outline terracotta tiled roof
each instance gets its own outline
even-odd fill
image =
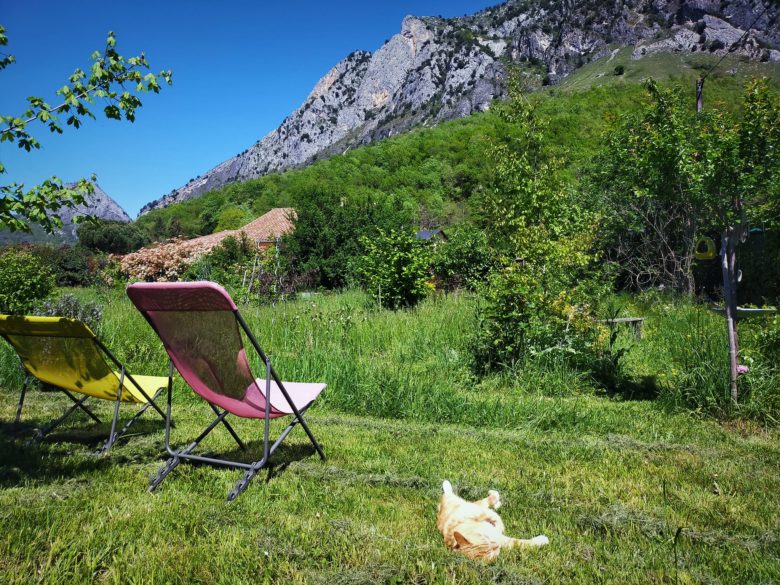
[[[275,208],[237,230],[227,230],[180,242],[192,248],[212,248],[229,236],[239,236],[240,232],[244,232],[249,239],[258,242],[273,242],[277,238],[289,233],[294,229],[291,219],[295,217],[295,210],[291,208]]]
[[[228,230],[187,240],[176,239],[163,243],[159,243],[124,256],[121,260],[123,269],[133,277],[145,279],[174,280],[190,265],[209,252],[228,236],[239,236],[243,231],[249,239],[258,243],[273,242],[276,238],[291,232],[294,228],[292,221],[296,216],[294,208],[275,208],[241,228],[237,230]]]
[[[245,232],[248,238],[258,242],[273,242],[276,238],[292,232],[294,228],[292,221],[296,216],[294,208],[274,208],[262,216],[251,222],[239,230]]]

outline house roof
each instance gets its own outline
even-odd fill
[[[237,230],[227,230],[187,240],[177,239],[161,243],[157,243],[121,257],[121,263],[123,270],[135,278],[165,280],[176,280],[186,267],[191,265],[229,236],[239,236],[243,231],[249,239],[259,243],[273,242],[277,238],[293,231],[294,227],[292,221],[296,216],[293,208],[276,208]]]
[[[250,222],[240,229],[234,230],[226,230],[205,236],[182,241],[181,243],[193,248],[212,248],[229,236],[237,236],[243,231],[247,238],[256,242],[272,242],[278,238],[293,231],[294,227],[291,219],[295,218],[295,210],[291,207],[276,207],[267,213]]]
[[[243,231],[249,239],[259,243],[276,241],[275,239],[293,231],[294,227],[292,221],[296,216],[294,208],[275,208],[237,230],[226,230],[180,242],[179,245],[187,248],[198,249],[207,251],[219,244],[224,239],[230,236],[238,237]]]
[[[259,242],[268,242],[275,241],[277,238],[292,232],[294,229],[293,221],[296,217],[296,211],[292,208],[274,208],[262,216],[249,223],[239,230],[245,232],[249,238]]]
[[[425,241],[430,240],[436,237],[439,237],[446,240],[447,239],[446,235],[442,230],[438,229],[430,229],[428,230],[419,230],[416,234],[416,238],[419,240],[423,240]]]

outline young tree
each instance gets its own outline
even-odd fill
[[[171,70],[152,73],[144,54],[126,59],[115,50],[116,40],[113,32],[109,32],[104,50],[93,52],[88,75],[83,69],[76,69],[69,79],[57,92],[63,102],[54,107],[39,97],[27,97],[28,107],[20,116],[0,115],[0,142],[13,142],[26,151],[40,148],[40,144],[29,129],[33,123],[40,123],[54,133],[64,132],[58,115],[67,114],[65,125],[78,129],[86,118],[96,118],[87,105],[94,103],[95,98],[100,98],[107,102],[103,109],[104,116],[111,119],[134,121],[137,109],[142,105],[139,95],[145,92],[159,93],[162,83],[172,84]],[[82,179],[71,186],[65,186],[59,178],[53,177],[26,191],[21,184],[0,185],[0,228],[15,231],[30,231],[30,223],[38,223],[49,233],[63,224],[55,212],[64,207],[72,207],[85,202],[85,198],[93,191],[94,175],[91,180]],[[0,71],[14,62],[13,55],[0,54]],[[0,25],[0,47],[8,44],[5,28]],[[0,174],[7,172],[0,162]]]
[[[510,86],[510,99],[494,109],[507,126],[507,134],[493,143],[489,156],[496,166],[493,181],[482,197],[482,223],[489,242],[496,254],[498,267],[491,275],[485,288],[485,301],[481,326],[475,346],[475,361],[481,370],[499,369],[520,362],[530,353],[559,348],[564,351],[575,352],[587,345],[592,322],[587,308],[582,304],[580,290],[590,281],[586,276],[592,260],[593,219],[577,202],[560,177],[561,163],[552,156],[544,135],[544,124],[515,83]]]
[[[607,147],[599,158],[592,179],[597,191],[605,195],[607,215],[613,217],[613,243],[620,252],[618,258],[636,274],[648,274],[690,293],[694,291],[692,272],[693,254],[697,234],[716,231],[721,233],[721,256],[731,372],[730,393],[733,401],[737,402],[738,340],[736,325],[736,289],[739,272],[736,266],[736,246],[747,237],[749,224],[776,224],[780,208],[780,96],[770,88],[766,79],[752,81],[746,86],[741,119],[716,110],[697,114],[686,103],[680,91],[660,89],[652,80],[646,85],[652,102],[636,116],[624,118],[608,139]],[[633,250],[626,247],[633,241]]]

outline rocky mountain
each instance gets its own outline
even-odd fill
[[[357,51],[344,58],[319,81],[301,107],[285,119],[279,127],[246,150],[163,197],[143,207],[140,214],[203,194],[233,181],[241,181],[299,166],[422,125],[429,125],[487,109],[493,99],[505,96],[507,67],[511,65],[539,84],[555,84],[584,64],[610,54],[616,47],[633,46],[633,60],[658,52],[703,52],[715,55],[730,53],[761,61],[780,61],[780,3],[770,0],[726,0],[511,0],[472,15],[452,19],[406,16],[399,32],[373,53]]]
[[[77,216],[92,215],[98,218],[123,222],[131,221],[130,216],[106,193],[96,184],[94,191],[83,204],[78,205],[73,208],[61,208],[58,213],[64,225],[54,234],[47,234],[37,225],[32,226],[32,233],[0,231],[0,244],[9,243],[36,242],[72,243],[78,240],[77,234],[78,224],[73,223],[73,218]]]

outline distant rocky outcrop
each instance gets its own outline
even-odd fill
[[[144,206],[140,214],[200,195],[234,181],[241,181],[298,166],[419,126],[460,117],[488,108],[493,99],[505,96],[507,64],[513,64],[543,84],[555,84],[583,64],[602,57],[618,46],[634,46],[633,59],[658,52],[704,52],[719,55],[729,52],[762,61],[780,61],[780,4],[772,1],[766,10],[761,2],[750,0],[623,0],[619,2],[603,0],[511,0],[472,15],[452,19],[406,16],[399,32],[374,53],[355,51],[334,67],[316,85],[304,103],[275,130],[244,151],[161,198]]]
[[[64,207],[57,212],[63,223],[62,228],[57,230],[54,234],[46,234],[37,224],[32,226],[32,233],[0,231],[0,245],[6,243],[38,242],[74,243],[79,239],[77,235],[79,224],[72,222],[76,216],[91,215],[101,219],[123,222],[128,222],[132,220],[125,210],[96,184],[93,192],[88,196],[84,204],[80,204],[72,208]]]

